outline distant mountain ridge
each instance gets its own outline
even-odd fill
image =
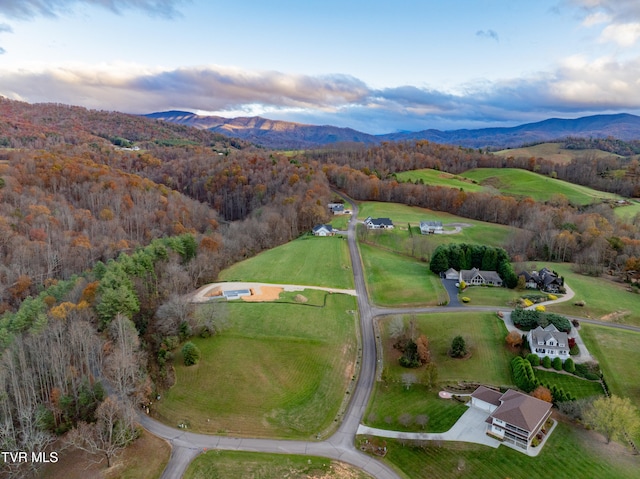
[[[342,128],[328,125],[322,126],[311,125],[254,117],[227,118],[215,116],[202,116],[182,111],[155,112],[144,116],[169,122],[187,125],[238,138],[271,148],[309,148],[344,142],[348,143],[377,144],[384,141],[403,141],[426,140],[438,143],[457,145],[474,148],[504,148],[518,146],[529,143],[544,142],[569,137],[591,137],[598,138],[613,137],[625,141],[640,140],[640,117],[628,113],[588,116],[575,119],[565,119],[553,118],[533,123],[529,123],[514,127],[504,127],[442,131],[431,129],[415,132],[401,132],[379,135],[372,135],[349,128]]]

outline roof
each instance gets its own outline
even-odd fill
[[[374,218],[368,217],[365,221],[365,222],[369,222],[375,225],[382,225],[393,226],[393,223],[391,219],[387,218]]]
[[[444,224],[440,221],[421,221],[420,223],[420,227],[442,227],[443,225]]]
[[[458,271],[453,268],[449,268],[444,274],[447,275],[452,273],[458,275]]]
[[[537,344],[541,338],[545,344],[551,339],[555,339],[559,344],[563,344],[566,349],[568,342],[568,334],[564,332],[560,332],[553,324],[549,324],[545,329],[539,326],[531,331],[531,334],[533,343]]]
[[[481,400],[485,402],[496,406],[500,406],[500,399],[503,393],[488,388],[484,386],[479,386],[471,395],[473,398]]]
[[[327,230],[328,232],[332,232],[333,230],[333,229],[332,225],[319,224],[319,225],[314,226],[312,230],[315,233],[323,229]]]
[[[548,415],[551,409],[552,404],[516,391],[510,389],[500,397],[501,405],[490,415],[494,418],[499,419],[507,423],[530,432],[533,432]]]
[[[492,282],[502,282],[502,278],[494,271],[482,271],[477,268],[473,268],[470,270],[460,270],[461,276],[463,281],[467,282],[476,276],[479,275],[487,281]]]

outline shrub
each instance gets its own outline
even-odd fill
[[[400,365],[407,368],[418,368],[421,364],[418,352],[418,347],[416,343],[412,340],[408,340],[404,349],[403,354],[399,360]]]
[[[553,294],[548,294],[547,296],[548,300],[553,301],[558,299],[559,298],[555,295]]]
[[[539,366],[540,364],[540,360],[539,356],[533,353],[526,355],[526,360],[534,367]]]
[[[540,384],[536,377],[531,364],[520,356],[516,356],[511,362],[511,364],[515,385],[526,392],[531,392]]]
[[[192,365],[197,364],[201,356],[201,352],[200,351],[195,344],[191,342],[186,342],[182,349],[183,360],[185,365],[188,366]]]
[[[558,371],[562,370],[562,366],[563,364],[561,358],[557,357],[555,357],[552,362],[552,365],[554,369]]]
[[[574,344],[574,346],[570,348],[570,355],[574,355],[572,356],[578,355],[580,354],[580,350],[578,345],[576,344]]]
[[[462,297],[461,300],[463,303],[467,303],[471,301],[471,299],[470,298],[465,296],[466,297]]]
[[[548,369],[551,368],[552,363],[550,358],[547,356],[545,356],[542,360],[542,366]]]
[[[535,303],[529,299],[524,299],[523,302],[524,307],[528,307],[533,305]]]
[[[462,357],[467,354],[466,343],[463,337],[459,335],[453,339],[451,347],[450,355],[453,357]]]
[[[574,361],[570,358],[569,358],[564,361],[563,367],[566,372],[571,373],[573,374],[575,371],[575,366]]]
[[[535,310],[539,312],[545,312],[546,310],[545,306],[543,305],[540,305],[536,306]]]
[[[587,372],[584,377],[585,379],[594,381],[599,380],[600,380],[600,376],[597,374],[591,372]]]

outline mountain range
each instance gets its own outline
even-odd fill
[[[640,139],[640,117],[626,113],[607,115],[595,115],[572,119],[562,119],[554,118],[518,126],[475,129],[465,129],[444,131],[431,129],[414,132],[401,132],[378,135],[372,135],[349,128],[343,128],[329,125],[319,126],[267,119],[260,117],[247,117],[227,118],[216,116],[203,116],[188,112],[175,110],[148,114],[144,116],[172,123],[187,125],[242,139],[268,148],[310,148],[339,143],[359,143],[367,145],[377,144],[386,141],[402,141],[425,140],[437,143],[458,145],[473,148],[485,148],[500,149],[538,142],[545,142],[567,137],[600,138],[612,137],[627,141]]]

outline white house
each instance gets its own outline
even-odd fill
[[[329,210],[335,215],[338,215],[345,214],[345,211],[344,204],[340,203],[329,203],[328,206]]]
[[[547,356],[552,359],[559,356],[563,361],[570,357],[570,349],[568,343],[568,333],[560,332],[553,324],[549,324],[546,328],[538,327],[529,331],[527,337],[530,349],[534,353],[541,358]]]
[[[335,231],[331,225],[320,224],[313,227],[312,231],[313,235],[318,236],[331,236],[335,235]]]
[[[364,220],[364,223],[368,229],[393,229],[394,227],[392,220],[388,218],[373,218],[370,216]]]
[[[443,234],[443,225],[441,221],[421,221],[420,226],[421,234]]]

